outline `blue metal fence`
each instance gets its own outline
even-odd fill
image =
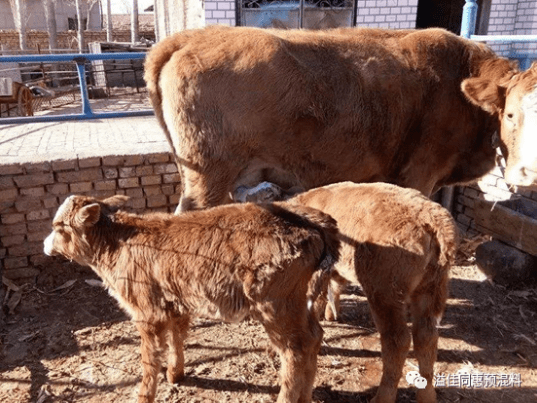
[[[127,53],[80,54],[40,55],[10,56],[0,56],[0,64],[6,62],[29,63],[56,62],[75,62],[79,79],[82,103],[82,111],[78,114],[73,114],[46,116],[3,118],[0,119],[0,124],[16,124],[57,121],[111,118],[134,116],[146,116],[154,114],[152,109],[143,110],[114,112],[93,112],[89,100],[89,96],[86,81],[86,63],[95,60],[114,60],[137,59],[145,59],[146,53],[142,52],[129,52]]]
[[[478,9],[477,0],[466,0],[465,6],[463,8],[463,16],[461,26],[461,36],[480,42],[497,43],[537,43],[537,35],[475,35],[475,30],[477,18],[477,13]],[[519,60],[520,68],[524,70],[529,68],[533,60],[537,60],[537,53],[530,51],[523,52],[519,51],[515,51],[509,54],[509,58]]]

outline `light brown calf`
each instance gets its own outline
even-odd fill
[[[307,290],[312,278],[319,279],[319,269],[328,272],[331,261],[337,260],[339,244],[335,222],[329,216],[310,208],[299,206],[237,204],[175,216],[164,214],[135,215],[117,211],[128,199],[123,196],[115,196],[102,201],[89,197],[71,196],[60,207],[53,221],[53,231],[45,241],[45,254],[60,255],[92,268],[103,280],[110,292],[131,316],[141,335],[143,376],[138,403],[154,402],[160,365],[157,354],[167,341],[169,348],[167,380],[174,383],[184,377],[183,344],[191,317],[197,316],[219,318],[229,321],[238,321],[250,316],[262,323],[281,359],[281,388],[278,403],[310,402],[316,367],[316,361],[323,333],[316,317],[307,309]]]
[[[311,190],[292,198],[287,202],[315,208],[329,214],[338,222],[341,244],[340,260],[335,267],[335,274],[331,286],[338,307],[341,280],[345,282],[360,283],[368,300],[374,321],[381,337],[383,372],[379,388],[373,402],[378,403],[395,403],[398,385],[411,340],[406,322],[408,309],[412,317],[412,336],[420,374],[427,382],[427,388],[417,390],[418,403],[436,403],[436,395],[433,385],[433,369],[436,358],[438,333],[436,327],[443,313],[447,297],[448,271],[453,262],[458,244],[457,228],[449,212],[417,191],[383,183],[369,184],[355,184],[348,182]]]

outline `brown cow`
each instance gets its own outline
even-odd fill
[[[436,327],[443,313],[447,297],[448,271],[454,260],[458,242],[457,228],[449,212],[414,189],[406,189],[385,183],[367,184],[356,184],[348,182],[314,189],[290,199],[288,203],[316,208],[332,216],[338,222],[341,244],[340,259],[335,268],[336,275],[331,283],[338,307],[340,288],[336,281],[360,283],[368,300],[375,323],[381,338],[383,373],[378,391],[373,403],[395,403],[398,384],[410,345],[410,337],[407,325],[407,308],[411,313],[413,325],[412,330],[415,355],[419,363],[420,374],[427,382],[426,388],[417,390],[417,402],[422,403],[436,403],[436,394],[433,386],[434,366],[436,359],[438,333]]]
[[[234,322],[252,316],[263,324],[281,359],[281,388],[278,403],[310,402],[316,367],[316,361],[323,333],[317,319],[307,308],[307,287],[315,271],[315,280],[323,279],[318,270],[328,271],[331,261],[337,260],[339,244],[335,222],[328,216],[311,208],[296,206],[237,204],[175,216],[167,214],[134,215],[116,210],[128,199],[124,196],[117,196],[101,201],[91,197],[71,196],[60,207],[53,221],[53,231],[45,241],[45,254],[60,255],[92,268],[103,280],[110,292],[131,316],[141,334],[143,374],[138,403],[149,403],[154,401],[160,364],[157,354],[167,340],[169,347],[167,380],[174,383],[184,376],[183,344],[191,316],[214,317]]]
[[[440,29],[412,30],[389,30],[358,28],[320,31],[217,27],[182,32],[160,41],[147,56],[145,75],[153,107],[174,151],[183,182],[183,189],[178,211],[208,207],[242,199],[240,194],[264,181],[277,185],[285,190],[292,188],[303,190],[343,181],[364,182],[387,182],[417,189],[428,195],[441,186],[474,181],[495,167],[496,145],[500,146],[507,163],[506,179],[513,185],[530,186],[537,181],[537,154],[535,125],[525,124],[524,117],[531,115],[537,103],[533,88],[537,82],[537,67],[522,75],[511,61],[497,56],[487,47]]]

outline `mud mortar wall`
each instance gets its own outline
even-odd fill
[[[0,165],[0,266],[5,277],[20,282],[31,281],[54,259],[43,255],[43,241],[50,232],[52,219],[59,205],[71,194],[80,194],[106,197],[117,194],[123,194],[132,197],[128,205],[134,212],[163,211],[173,211],[178,203],[180,183],[179,174],[170,154],[166,153],[155,154],[97,157],[36,163]]]

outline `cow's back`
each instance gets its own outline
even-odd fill
[[[459,151],[493,153],[492,147],[481,150],[489,130],[489,116],[467,101],[460,89],[462,80],[477,72],[483,60],[495,57],[491,51],[440,29],[417,31],[412,30],[342,29],[327,31],[264,30],[252,28],[225,28],[219,27],[179,34],[167,40],[166,46],[157,45],[155,58],[150,52],[148,64],[152,73],[160,62],[160,74],[146,74],[153,104],[171,138],[185,184],[185,192],[198,199],[198,207],[219,204],[230,200],[225,197],[239,185],[252,186],[264,180],[286,187],[297,186],[306,189],[345,180],[357,182],[387,181],[431,192],[434,186],[481,175],[491,168],[489,162],[472,173],[470,168],[459,170],[456,177],[452,178],[455,167],[462,158]]]

